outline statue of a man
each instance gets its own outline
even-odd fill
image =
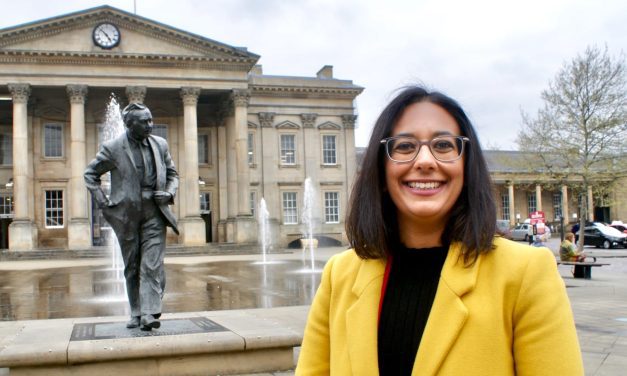
[[[162,311],[162,301],[165,285],[164,259],[166,238],[166,226],[170,226],[178,235],[178,230],[175,217],[169,207],[172,203],[178,187],[178,175],[168,149],[167,141],[162,138],[152,135],[153,123],[151,112],[144,104],[130,103],[122,112],[123,120],[127,128],[125,133],[103,144],[95,159],[89,163],[84,174],[86,185],[117,237],[125,265],[124,272],[131,311],[131,318],[125,327],[134,328],[141,326],[141,330],[147,331],[160,327],[159,317]],[[111,171],[111,193],[108,199],[101,187],[101,174]]]

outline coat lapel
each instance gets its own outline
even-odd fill
[[[460,258],[460,244],[453,244],[450,248],[447,258],[443,267],[438,288],[425,329],[416,358],[412,374],[418,375],[435,375],[441,366],[443,361],[465,324],[468,317],[468,310],[461,297],[474,288],[480,263],[481,257],[471,267],[464,267],[463,262]]]
[[[161,191],[165,191],[166,176],[166,172],[163,163],[161,163],[160,153],[157,145],[151,135],[147,139],[148,143],[150,146],[155,164],[157,178],[156,185],[156,190]]]
[[[378,311],[381,289],[385,266],[385,261],[380,259],[374,260],[361,260],[361,265],[352,290],[357,299],[353,305],[347,310],[346,317],[347,339],[352,375],[378,375],[378,356],[377,343]]]
[[[130,162],[130,165],[137,171],[137,167],[133,158],[126,132],[125,132],[120,136],[122,140],[122,147],[124,151]]]

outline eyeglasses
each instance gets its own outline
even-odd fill
[[[385,144],[386,154],[391,161],[398,163],[408,163],[414,161],[423,145],[427,145],[431,153],[435,159],[441,162],[452,162],[461,158],[464,148],[464,144],[470,141],[469,138],[462,136],[445,135],[436,137],[428,141],[420,141],[411,136],[398,136],[385,138],[380,141],[381,144]]]

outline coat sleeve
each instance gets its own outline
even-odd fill
[[[179,179],[178,174],[171,156],[169,152],[168,146],[166,142],[163,142],[163,158],[166,169],[166,184],[165,191],[171,194],[170,204],[174,204],[174,198],[178,189],[179,183]]]
[[[311,306],[306,326],[295,375],[328,375],[330,372],[330,335],[329,320],[331,293],[332,287],[331,277],[335,256],[326,263],[322,276],[321,282]]]
[[[564,283],[557,269],[555,259],[550,250],[543,248],[533,253],[524,273],[516,301],[513,315],[514,325],[514,334],[513,351],[517,375],[584,375],[583,364],[572,312]]]
[[[100,207],[105,206],[108,200],[101,186],[101,176],[105,173],[114,169],[115,167],[110,149],[104,144],[100,151],[97,153],[96,158],[89,163],[84,173],[84,180],[87,188],[92,194],[95,200]]]

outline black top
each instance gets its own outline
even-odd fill
[[[394,255],[389,275],[379,320],[378,339],[378,358],[380,375],[411,375],[415,359],[437,289],[441,270],[447,254],[448,246],[419,249],[409,249],[402,246]]]
[[[149,188],[154,189],[156,181],[156,170],[154,166],[154,162],[147,139],[138,140],[132,137],[130,131],[128,131],[127,136],[137,170],[140,177],[141,189]]]

